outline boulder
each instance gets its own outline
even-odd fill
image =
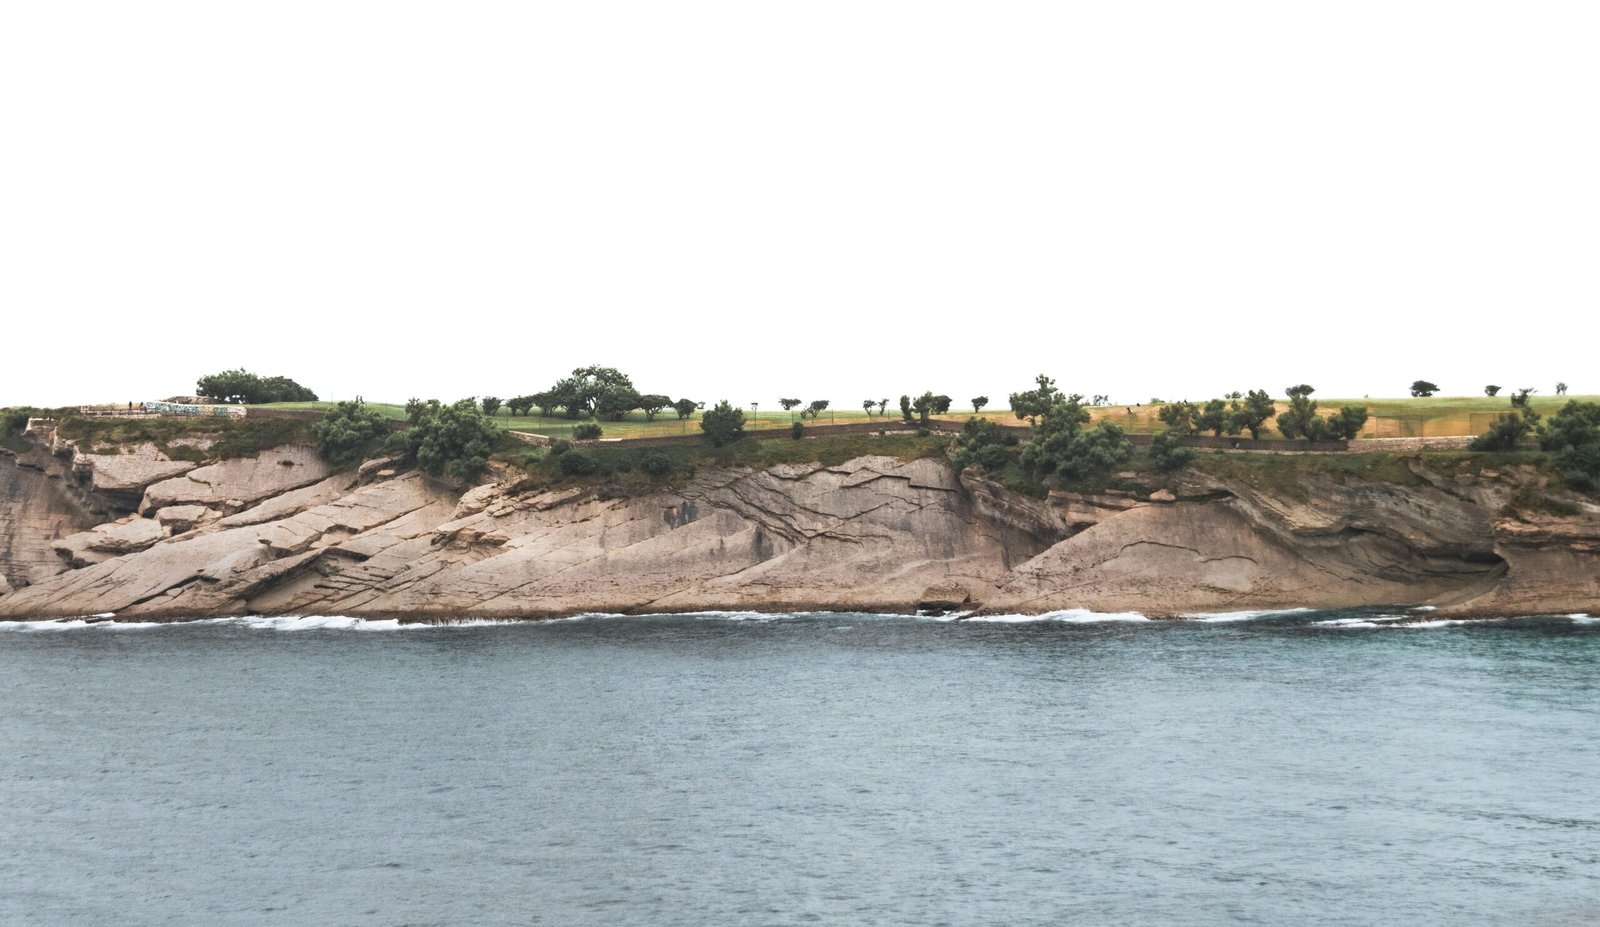
[[[155,520],[174,534],[186,532],[202,522],[216,517],[216,512],[204,506],[196,505],[165,506],[155,512]]]
[[[1159,489],[1149,495],[1149,501],[1160,503],[1172,503],[1176,501],[1176,496],[1170,490],[1164,489]]]

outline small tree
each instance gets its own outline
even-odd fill
[[[702,414],[700,426],[705,436],[716,447],[725,446],[742,437],[745,420],[743,410],[732,406],[727,400],[723,400]]]
[[[1410,393],[1413,398],[1422,398],[1431,397],[1438,391],[1439,387],[1435,384],[1425,380],[1418,380],[1413,382],[1410,388]]]
[[[801,414],[803,418],[807,416],[815,420],[820,412],[826,410],[830,404],[828,400],[816,400],[811,402]]]
[[[1349,440],[1355,439],[1364,426],[1369,416],[1368,410],[1364,407],[1342,407],[1337,414],[1328,419],[1328,429],[1331,437]]]
[[[901,414],[905,422],[909,423],[913,423],[915,419],[911,400],[909,395],[904,394],[900,397],[899,404]]]
[[[864,399],[862,406],[864,411],[869,418],[872,416],[872,412],[876,404],[876,400]]]
[[[974,412],[981,412],[984,406],[988,404],[989,400],[988,396],[977,396],[970,399]]]
[[[1004,470],[1009,459],[1006,449],[1006,435],[998,424],[990,420],[970,417],[955,442],[952,463],[958,471],[974,465],[989,474],[999,473]]]
[[[672,406],[679,420],[688,419],[698,407],[698,403],[692,400],[681,398],[673,403]]]
[[[1214,399],[1207,402],[1195,422],[1198,429],[1202,431],[1211,431],[1215,437],[1221,437],[1223,432],[1233,427],[1231,418],[1226,402],[1221,399]],[[1237,434],[1237,428],[1232,432]]]
[[[1532,434],[1540,416],[1531,409],[1525,408],[1519,413],[1514,412],[1498,416],[1486,432],[1476,437],[1468,447],[1473,451],[1506,451],[1515,450],[1521,441]]]
[[[484,396],[481,400],[481,405],[485,415],[492,417],[502,404],[502,400],[498,397],[490,396]]]
[[[1558,382],[1555,386],[1555,391],[1558,396],[1563,396],[1567,394],[1568,390],[1568,385],[1564,382]]]
[[[1521,388],[1510,396],[1510,402],[1513,407],[1528,407],[1530,398],[1537,390],[1533,388]]]
[[[1158,419],[1168,426],[1167,431],[1171,434],[1188,436],[1196,434],[1199,430],[1197,406],[1189,402],[1176,402],[1163,405],[1158,413]]]
[[[647,421],[652,421],[665,408],[673,404],[669,396],[658,394],[646,394],[639,397],[639,408],[645,413]]]
[[[555,409],[562,405],[559,395],[553,390],[538,392],[532,396],[533,401],[540,409],[542,417],[548,418],[553,416]]]
[[[918,416],[918,423],[925,428],[929,423],[929,418],[937,400],[930,390],[918,397],[911,406]]]
[[[1055,386],[1055,381],[1044,374],[1040,374],[1035,378],[1036,388],[1009,395],[1010,406],[1017,419],[1027,420],[1032,426],[1049,411],[1053,404],[1061,398],[1061,393]]]
[[[1325,435],[1326,426],[1317,412],[1317,402],[1308,397],[1316,391],[1306,383],[1287,389],[1291,408],[1277,415],[1277,427],[1284,437],[1291,439],[1302,437],[1312,440],[1317,440]]]
[[[1237,429],[1249,431],[1252,439],[1259,439],[1261,431],[1266,421],[1276,415],[1276,406],[1270,395],[1265,390],[1251,390],[1243,399],[1243,403],[1232,410],[1234,420],[1233,424]]]
[[[802,404],[802,400],[795,398],[780,398],[779,403],[782,408],[786,411],[791,411]]]
[[[511,415],[520,417],[527,415],[535,403],[532,395],[524,395],[522,396],[514,397],[506,401],[506,405]]]
[[[941,394],[931,396],[931,411],[936,415],[942,415],[947,413],[952,405],[952,401],[951,397]]]
[[[885,398],[881,398],[878,403],[879,416],[881,417],[885,415],[887,406],[889,403],[889,399]]]
[[[1502,386],[1491,384],[1484,387],[1484,392],[1487,397],[1496,397],[1502,388]]]

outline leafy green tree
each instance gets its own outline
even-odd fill
[[[1496,397],[1502,388],[1502,386],[1491,384],[1484,387],[1484,392],[1487,397]]]
[[[1341,407],[1338,412],[1327,420],[1327,426],[1330,437],[1338,439],[1352,440],[1356,438],[1369,418],[1368,410],[1364,407]]]
[[[197,395],[219,403],[234,404],[255,404],[281,402],[314,402],[318,398],[315,393],[287,377],[277,376],[263,378],[241,368],[201,377],[196,384]]]
[[[1510,396],[1510,403],[1512,407],[1528,407],[1531,395],[1538,391],[1533,388],[1521,388]]]
[[[802,411],[802,417],[808,416],[814,420],[821,411],[825,411],[830,405],[829,400],[815,400],[810,403],[805,410]]]
[[[886,408],[890,401],[886,398],[881,398],[878,403],[879,416],[881,417],[886,414]]]
[[[1164,404],[1158,413],[1159,420],[1166,424],[1168,433],[1187,436],[1197,434],[1199,430],[1199,411],[1194,403],[1184,401]]]
[[[647,421],[652,421],[664,409],[672,405],[671,397],[660,394],[644,394],[639,397],[639,406],[645,414]]]
[[[862,406],[866,414],[870,419],[877,401],[869,399],[863,400]]]
[[[915,421],[912,403],[909,395],[903,394],[900,398],[899,405],[902,416],[905,422],[912,423]]]
[[[535,397],[531,395],[523,395],[506,400],[506,405],[512,415],[520,417],[527,415],[535,404]]]
[[[1150,449],[1151,464],[1159,471],[1173,471],[1186,466],[1194,460],[1196,453],[1193,449],[1182,445],[1170,430],[1156,435],[1153,440]]]
[[[972,397],[970,401],[975,412],[980,412],[989,401],[989,397],[985,396]]]
[[[502,404],[502,400],[498,397],[490,396],[485,396],[480,399],[483,411],[486,416],[492,417]]]
[[[596,440],[603,436],[603,428],[599,423],[592,421],[587,421],[577,425],[573,428],[572,435],[575,440]]]
[[[1558,396],[1565,396],[1568,391],[1568,385],[1564,382],[1558,382],[1555,387],[1555,391]]]
[[[1230,413],[1227,403],[1221,399],[1212,399],[1207,402],[1195,421],[1198,430],[1212,432],[1215,437],[1221,437],[1226,430],[1236,435],[1239,429],[1234,423],[1234,418]]]
[[[1569,488],[1590,492],[1600,489],[1600,403],[1571,400],[1540,429],[1540,442],[1542,450],[1555,453],[1554,462],[1558,473]]]
[[[1438,391],[1439,387],[1435,384],[1425,380],[1418,380],[1413,382],[1410,388],[1410,393],[1413,398],[1422,398],[1431,397]]]
[[[1010,406],[1017,419],[1027,420],[1032,426],[1049,411],[1055,403],[1061,399],[1061,393],[1055,386],[1055,381],[1042,373],[1035,378],[1036,388],[1009,395]]]
[[[911,406],[918,416],[918,423],[925,428],[929,423],[929,418],[935,403],[935,396],[930,391],[923,394],[913,401]]]
[[[786,411],[791,411],[802,404],[802,400],[797,398],[780,398],[779,403],[782,408]]]
[[[1540,416],[1530,408],[1525,407],[1519,412],[1508,413],[1498,416],[1487,431],[1475,438],[1468,447],[1471,451],[1506,451],[1515,450],[1521,441],[1533,434]]]
[[[672,406],[679,420],[688,419],[698,407],[698,403],[692,400],[683,398],[674,402]]]
[[[742,410],[732,405],[725,399],[702,413],[700,426],[705,436],[716,447],[725,446],[742,437],[745,420]]]
[[[313,427],[313,435],[319,456],[333,466],[342,469],[359,463],[378,448],[391,432],[386,418],[380,413],[367,407],[359,401],[343,401],[327,412],[323,419]]]
[[[1091,417],[1080,393],[1058,399],[1037,415],[1032,438],[1022,445],[1021,462],[1040,476],[1054,473],[1067,480],[1074,481],[1104,476],[1131,456],[1133,448],[1122,428],[1104,420],[1092,429],[1087,427]]]
[[[1318,440],[1326,435],[1326,427],[1321,418],[1317,413],[1317,402],[1309,398],[1315,391],[1312,386],[1301,384],[1287,390],[1290,401],[1290,408],[1277,415],[1277,427],[1284,437],[1291,439],[1303,437],[1313,440]]]
[[[547,418],[552,417],[556,409],[562,407],[562,396],[554,389],[535,393],[532,397],[534,404],[540,408],[541,416]]]
[[[412,400],[406,404],[410,426],[404,433],[402,439],[407,458],[429,475],[445,474],[460,479],[472,479],[486,467],[488,458],[501,433],[484,415],[476,400],[468,398],[444,406],[437,400]]]
[[[952,405],[952,401],[951,397],[941,394],[931,396],[931,403],[930,407],[933,414],[938,415],[943,415],[947,413]]]

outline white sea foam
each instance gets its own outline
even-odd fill
[[[1068,609],[1033,615],[1011,614],[985,615],[976,615],[963,619],[968,622],[1003,623],[1024,623],[1051,622],[1083,624],[1118,622],[1147,622],[1151,620],[1146,616],[1136,612],[1101,613],[1082,609]]]
[[[1287,616],[1311,612],[1315,610],[1304,606],[1284,609],[1251,610],[1228,612],[1204,612],[1190,613],[1179,616],[1185,619],[1209,623],[1234,622]]]
[[[1367,629],[1391,627],[1406,627],[1411,625],[1402,623],[1406,616],[1402,615],[1380,615],[1373,616],[1333,619],[1315,622],[1315,626],[1348,629]]]
[[[118,622],[107,620],[67,619],[52,619],[48,620],[0,622],[0,631],[27,632],[43,632],[85,629],[123,630],[133,630],[163,627],[167,623],[157,622]]]

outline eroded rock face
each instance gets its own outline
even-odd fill
[[[63,546],[77,567],[0,599],[0,618],[112,612],[125,616],[316,613],[418,617],[537,616],[593,611],[853,608],[902,611],[917,608],[1037,612],[1065,608],[1137,610],[1153,615],[1249,608],[1428,603],[1461,611],[1600,610],[1600,509],[1589,503],[1561,517],[1511,515],[1506,502],[1533,477],[1514,473],[1461,481],[1422,468],[1409,486],[1308,471],[1271,492],[1185,472],[1146,492],[1027,499],[971,473],[958,477],[942,461],[863,457],[841,465],[705,471],[680,488],[620,499],[593,488],[516,494],[500,483],[458,491],[385,467],[333,475],[304,455],[273,451],[256,461],[226,461],[150,487],[144,502],[155,518],[129,518],[74,535]]]
[[[49,455],[36,453],[19,457],[0,453],[0,574],[9,586],[18,587],[45,580],[64,571],[68,566],[52,549],[56,541],[94,526],[98,519],[71,490],[71,479],[67,462]]]
[[[157,482],[146,489],[139,509],[144,515],[169,506],[194,504],[227,511],[236,511],[287,491],[311,485],[329,477],[332,471],[309,447],[288,446],[263,451],[257,458],[229,459],[191,470],[182,476]]]

